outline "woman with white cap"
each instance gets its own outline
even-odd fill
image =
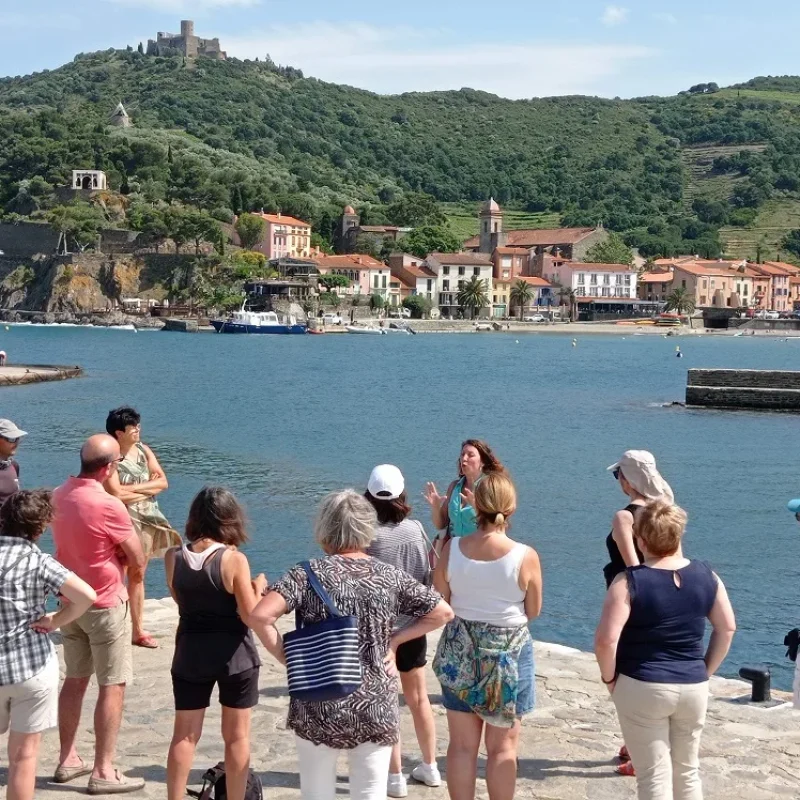
[[[370,476],[365,497],[375,509],[378,520],[375,539],[367,549],[369,555],[404,571],[424,585],[430,586],[432,577],[429,556],[432,546],[420,521],[410,519],[411,508],[407,501],[404,478],[400,470],[394,465],[384,464],[375,467]],[[396,653],[396,663],[405,700],[412,716],[423,760],[410,772],[413,779],[432,787],[441,786],[441,776],[436,763],[436,737],[434,717],[427,691],[425,672],[427,660],[427,639],[424,635],[398,646]],[[402,771],[402,749],[399,739],[392,750],[387,789],[388,797],[407,797],[407,783]],[[395,630],[400,630],[412,623],[414,619],[400,616],[395,623]]]
[[[606,540],[609,559],[603,570],[608,589],[616,577],[627,569],[643,563],[644,557],[634,539],[634,522],[640,511],[651,501],[660,500],[671,504],[675,499],[669,483],[659,474],[653,454],[642,450],[629,450],[615,463],[608,467],[619,484],[622,491],[629,499],[628,505],[613,516],[612,529]],[[616,771],[622,775],[634,777],[635,773],[627,748],[624,744],[619,752],[620,764]]]

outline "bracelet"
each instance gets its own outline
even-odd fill
[[[617,679],[617,675],[615,673],[615,675],[612,679],[607,681],[603,678],[601,673],[601,680],[603,684],[608,685],[615,683]]]

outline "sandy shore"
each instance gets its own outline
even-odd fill
[[[635,781],[613,775],[613,755],[621,743],[612,704],[598,678],[593,656],[565,647],[536,643],[537,709],[524,720],[517,797],[544,800],[624,800],[635,796]],[[702,747],[703,773],[707,800],[763,800],[800,795],[800,714],[786,705],[768,710],[750,706],[740,701],[747,689],[741,682],[713,679],[708,723]],[[146,777],[147,787],[132,797],[165,798],[165,762],[171,734],[173,711],[169,669],[177,612],[172,600],[149,600],[146,613],[148,625],[162,645],[155,651],[134,648],[135,681],[127,693],[125,715],[118,748],[118,762],[129,774]],[[265,797],[275,800],[300,798],[292,734],[285,730],[287,699],[283,670],[262,650],[261,699],[253,717],[252,764],[265,784]],[[63,787],[50,783],[57,756],[57,732],[45,734],[40,761],[37,799],[60,800],[72,793],[85,793],[85,778]],[[219,706],[211,705],[192,777],[196,783],[205,768],[216,763],[222,756]],[[429,669],[429,688],[436,712],[440,767],[444,772],[447,732],[444,712],[439,703],[439,687]],[[91,685],[80,732],[80,750],[84,758],[92,759],[92,709],[97,689]],[[420,758],[409,714],[404,708],[402,718],[406,773]],[[437,790],[410,784],[408,796],[414,800],[442,800],[448,796],[445,785]],[[340,765],[339,795],[347,795],[344,761]],[[487,798],[484,782],[479,780],[478,797]]]

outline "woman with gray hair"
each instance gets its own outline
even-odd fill
[[[454,614],[436,591],[424,586],[402,570],[367,556],[366,550],[375,538],[377,518],[374,508],[364,497],[350,489],[330,494],[322,502],[315,524],[314,535],[326,556],[310,560],[311,569],[343,615],[358,617],[362,686],[342,700],[306,701],[291,698],[287,725],[295,734],[303,800],[318,800],[335,797],[336,763],[340,750],[348,752],[350,795],[361,800],[385,800],[391,750],[398,737],[399,715],[397,677],[395,665],[396,649],[402,644],[445,625]],[[299,565],[274,584],[252,612],[249,622],[270,653],[284,664],[283,642],[274,625],[280,617],[294,610],[301,626],[320,622],[328,617],[323,603],[311,587],[305,569]],[[412,624],[393,634],[394,622],[401,614],[415,619]]]

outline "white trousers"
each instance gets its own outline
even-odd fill
[[[349,764],[349,796],[354,800],[385,800],[392,747],[366,743],[346,751]],[[336,800],[336,775],[337,761],[341,751],[322,745],[316,745],[295,735],[298,758],[302,800]]]

